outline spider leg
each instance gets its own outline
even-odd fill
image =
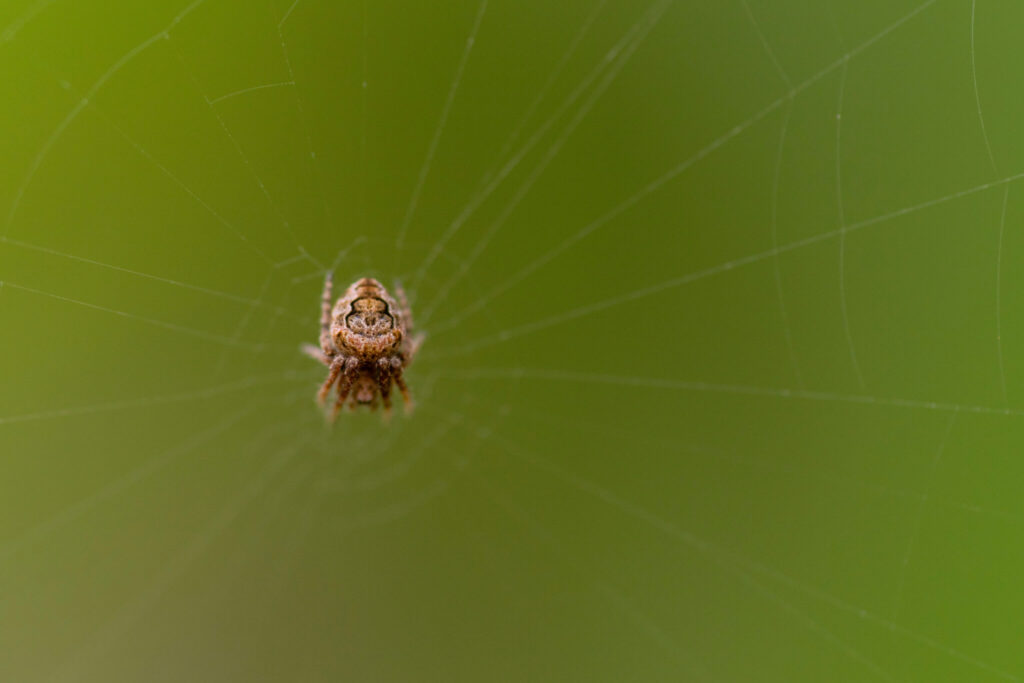
[[[412,401],[406,384],[400,372],[393,375],[394,382],[397,384],[404,400],[404,407],[406,414],[412,411]]]
[[[403,352],[404,366],[408,366],[412,361],[425,336],[423,332],[410,338]]]
[[[330,270],[326,276],[321,301],[321,313],[319,342],[324,354],[330,356],[334,350],[334,346],[330,335],[332,300],[333,276]]]
[[[345,358],[342,356],[337,356],[330,364],[330,369],[328,375],[319,392],[317,397],[320,404],[324,403],[329,392],[332,386],[337,380],[343,369],[345,364]]]
[[[359,361],[353,357],[349,357],[344,363],[344,372],[338,382],[337,397],[335,404],[330,417],[333,423],[349,395],[353,384],[358,375]]]
[[[415,327],[411,310],[405,290],[400,283],[396,283],[396,291],[401,312],[404,321],[407,334],[403,356],[404,365],[408,365],[411,361],[422,341],[424,336],[423,334],[417,335],[413,334]]]
[[[391,364],[389,360],[385,359],[381,359],[378,363],[378,374],[377,378],[380,394],[384,407],[385,416],[389,415],[391,411],[391,401],[390,397],[392,380],[391,371]]]
[[[301,347],[302,352],[325,365],[330,366],[331,362],[330,358],[322,349],[310,344],[303,344]]]
[[[396,291],[400,308],[400,312],[404,320],[407,331],[412,332],[414,328],[414,325],[411,311],[406,293],[401,283],[396,283]]]

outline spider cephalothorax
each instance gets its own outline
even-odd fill
[[[356,281],[332,307],[332,276],[328,274],[323,291],[320,328],[320,346],[304,345],[303,351],[329,367],[328,376],[318,394],[319,402],[324,403],[332,387],[337,383],[337,398],[331,415],[332,420],[351,395],[351,408],[361,403],[376,409],[378,393],[387,412],[391,410],[390,392],[392,383],[397,385],[403,396],[407,408],[412,404],[402,374],[411,361],[421,339],[411,337],[411,317],[404,293],[399,286],[397,302],[377,280],[365,278]]]

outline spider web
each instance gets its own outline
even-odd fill
[[[14,3],[0,14],[5,128],[0,187],[0,448],[3,478],[0,557],[0,677],[17,681],[220,680],[1019,680],[1019,503],[1020,361],[1018,182],[1024,175],[1013,57],[1022,10],[971,1],[803,3],[588,0],[554,4],[469,0],[444,7],[352,2],[114,3],[103,8],[47,0]],[[329,269],[340,284],[366,275],[407,287],[425,343],[407,377],[417,405],[409,416],[344,415],[331,431],[311,400],[325,372],[297,349],[316,338],[320,287]]]

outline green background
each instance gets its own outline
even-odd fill
[[[986,681],[1024,678],[1024,496],[1024,266],[1024,156],[1021,35],[1024,4],[965,0],[513,1],[90,2],[5,0],[0,9],[0,681]],[[407,286],[426,342],[407,376],[417,404],[411,415],[346,414],[329,430],[312,399],[325,371],[297,350],[316,338],[319,289],[330,264],[341,287],[364,274]]]

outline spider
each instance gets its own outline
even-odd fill
[[[397,290],[398,300],[392,297],[380,282],[372,278],[362,278],[353,283],[332,307],[332,274],[328,272],[322,292],[319,347],[305,343],[302,348],[307,355],[329,367],[328,375],[317,395],[320,405],[324,404],[332,387],[337,383],[337,396],[330,418],[332,422],[351,395],[350,408],[354,410],[357,405],[369,405],[371,410],[376,409],[378,394],[382,400],[386,417],[390,413],[392,381],[397,385],[403,396],[407,413],[412,404],[402,372],[410,364],[423,336],[411,336],[412,322],[407,300],[400,285]]]

